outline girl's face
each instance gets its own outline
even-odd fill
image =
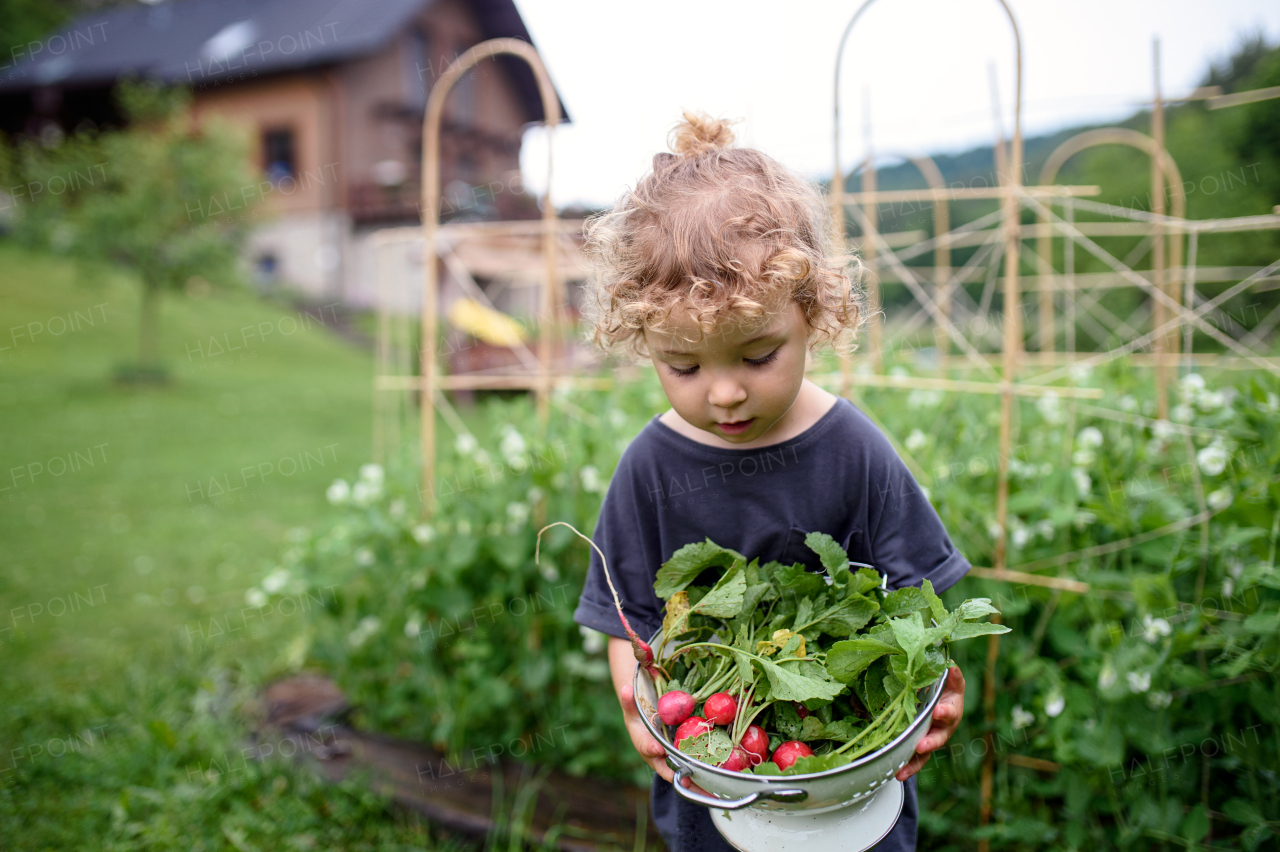
[[[676,414],[688,424],[709,434],[731,446],[751,445],[785,421],[801,389],[804,377],[809,329],[801,306],[789,300],[785,308],[772,314],[763,324],[747,326],[728,321],[705,337],[689,315],[674,314],[666,329],[645,331],[645,339],[664,391]]]

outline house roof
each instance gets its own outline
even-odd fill
[[[172,84],[195,85],[231,78],[250,70],[269,74],[331,64],[365,56],[387,46],[404,25],[432,0],[164,0],[154,3],[129,4],[83,15],[67,27],[31,46],[15,49],[16,62],[0,69],[0,92],[16,92],[50,86],[85,88],[108,86],[125,74],[154,78]],[[486,38],[511,37],[533,43],[513,0],[466,0]],[[531,122],[544,119],[534,75],[520,59],[498,56],[516,87]],[[561,111],[565,121],[569,119],[562,102]]]

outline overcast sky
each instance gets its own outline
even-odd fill
[[[738,142],[761,149],[815,179],[831,175],[833,78],[838,38],[858,3],[811,0],[786,4],[756,0],[653,0],[619,3],[579,0],[515,0],[574,120],[556,132],[553,195],[556,204],[607,204],[642,174],[684,108],[738,120]],[[846,171],[865,156],[864,117],[869,114],[874,148],[880,154],[957,151],[992,141],[995,132],[990,68],[994,67],[1007,133],[1012,125],[1014,41],[998,0],[878,0],[861,19],[846,47],[842,76],[842,162]],[[1034,134],[1083,122],[1115,119],[1129,113],[1152,93],[1152,38],[1160,37],[1165,96],[1188,92],[1201,79],[1210,61],[1228,55],[1243,33],[1260,27],[1273,43],[1280,39],[1280,2],[1268,0],[1009,0],[1022,34],[1024,133]],[[545,185],[545,135],[535,128],[526,135],[522,166],[530,186]]]

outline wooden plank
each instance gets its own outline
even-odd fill
[[[452,390],[508,389],[515,390],[536,390],[543,386],[544,380],[539,373],[522,374],[471,374],[438,376],[433,384],[437,389]],[[613,379],[605,377],[590,377],[552,374],[551,379],[552,386],[568,385],[576,389],[589,390],[606,390],[612,387]],[[375,377],[374,387],[378,390],[421,390],[423,383],[419,376],[384,375]]]
[[[1089,592],[1090,588],[1089,584],[1079,581],[1062,578],[1050,577],[1009,569],[997,569],[973,566],[969,570],[970,575],[981,578],[1018,584],[1035,585],[1083,594]]]
[[[845,193],[842,200],[846,206],[913,201],[931,201],[939,200],[956,201],[990,199],[1019,198],[1025,196],[1047,198],[1067,196],[1076,197],[1101,195],[1100,186],[1056,186],[974,187],[910,190],[885,190],[869,192]]]
[[[1011,388],[1004,382],[979,382],[938,378],[854,373],[850,379],[854,385],[890,388],[939,390],[966,393],[1001,394],[1008,392],[1015,395],[1041,397],[1054,393],[1062,398],[1099,399],[1105,395],[1102,389],[1090,388],[1062,387],[1014,383]],[[808,377],[815,382],[831,384],[844,378],[841,374],[817,374]]]

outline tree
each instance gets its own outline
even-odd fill
[[[107,265],[132,271],[141,283],[137,369],[129,375],[143,380],[164,378],[157,353],[160,301],[164,292],[181,289],[193,278],[227,286],[241,281],[240,251],[249,227],[246,214],[259,194],[259,178],[250,171],[246,140],[233,129],[210,122],[197,123],[191,114],[189,92],[126,80],[116,88],[117,101],[128,122],[126,130],[77,133],[49,149],[27,139],[10,158],[10,167],[30,189],[14,226],[20,236],[91,265]],[[235,218],[224,215],[230,206],[236,208]]]

